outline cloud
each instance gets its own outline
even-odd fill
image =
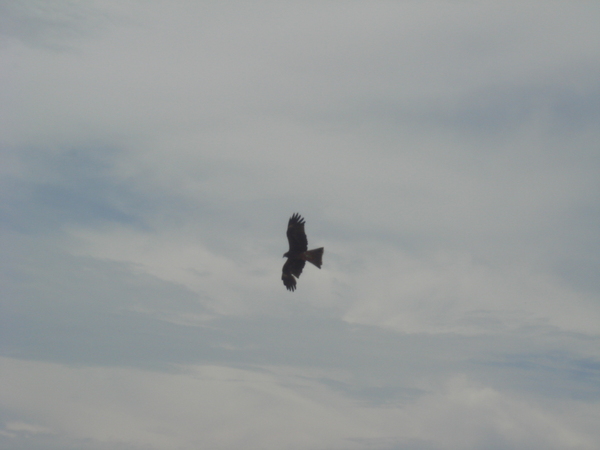
[[[0,2],[2,52],[0,141],[1,171],[0,243],[2,385],[12,389],[0,391],[0,447],[36,449],[229,448],[417,449],[596,448],[599,441],[598,262],[598,7],[590,5],[392,3],[312,4],[144,3]],[[324,269],[306,268],[293,295],[284,290],[280,278],[287,218],[296,210],[306,217],[309,245],[326,247]]]
[[[73,50],[72,41],[91,36],[96,32],[107,19],[107,12],[102,10],[93,2],[85,4],[68,0],[51,0],[47,1],[31,0],[16,3],[9,1],[0,2],[1,19],[0,24],[0,37],[4,40],[15,39],[35,48],[40,47],[47,50],[62,51]]]
[[[38,430],[87,441],[91,448],[108,448],[112,445],[125,446],[136,441],[135,449],[145,446],[160,448],[224,445],[232,448],[242,444],[250,448],[274,448],[284,445],[294,448],[312,447],[339,448],[403,448],[403,442],[411,443],[419,448],[480,448],[484,446],[503,448],[524,443],[535,448],[594,448],[592,417],[584,421],[572,420],[591,412],[582,405],[564,404],[562,410],[552,405],[538,405],[472,382],[463,376],[454,377],[443,384],[440,389],[422,396],[418,400],[384,408],[360,405],[324,388],[309,375],[282,371],[260,372],[215,366],[192,367],[183,372],[164,374],[126,369],[76,368],[44,363],[23,362],[2,358],[3,377],[14,388],[3,396],[4,408],[13,406],[16,399],[24,417],[35,411],[36,419],[46,425],[6,426],[12,432]],[[45,373],[47,382],[32,389],[31,374],[39,371]],[[565,406],[572,418],[565,420]]]

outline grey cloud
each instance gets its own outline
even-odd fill
[[[120,366],[171,370],[175,365],[196,364],[220,364],[253,369],[274,366],[343,370],[352,375],[352,384],[325,378],[317,381],[358,400],[378,404],[410,401],[421,394],[417,387],[420,377],[439,377],[448,372],[466,373],[472,378],[500,388],[591,401],[600,389],[597,380],[600,361],[584,351],[584,336],[570,335],[568,340],[543,327],[475,336],[414,334],[408,335],[364,325],[351,325],[334,316],[327,318],[312,308],[301,308],[289,316],[219,317],[204,306],[206,299],[180,286],[135,273],[127,265],[62,254],[21,238],[4,245],[3,252],[13,254],[12,264],[3,266],[3,285],[13,302],[5,304],[2,319],[2,354],[6,356],[72,364]],[[185,325],[168,319],[187,314],[207,317],[203,324]],[[552,344],[555,339],[571,344],[558,354]],[[492,358],[489,351],[492,347],[496,356]],[[585,345],[597,345],[597,339]]]
[[[64,435],[58,436],[51,433],[33,434],[25,432],[18,432],[18,433],[7,431],[6,434],[0,434],[0,447],[18,450],[102,450],[106,449],[125,450],[136,450],[141,448],[130,444],[113,442],[106,444],[88,439],[73,439]]]
[[[117,3],[0,2],[2,51],[7,63],[2,93],[6,112],[0,138],[3,156],[0,220],[2,289],[1,356],[20,363],[57,371],[49,388],[49,412],[72,397],[69,382],[61,392],[54,387],[78,368],[100,369],[137,387],[136,379],[161,378],[137,394],[150,404],[184,410],[190,423],[208,416],[234,430],[253,429],[235,442],[207,432],[221,447],[294,448],[295,443],[252,420],[299,426],[297,436],[337,436],[336,448],[421,449],[595,447],[597,427],[577,418],[596,418],[599,410],[598,283],[598,47],[597,6],[425,4],[343,4],[126,3],[127,21],[113,22]],[[0,446],[15,448],[140,448],[149,441],[159,448],[173,448],[163,436],[180,434],[180,424],[168,416],[146,416],[134,400],[110,397],[104,404],[107,417],[123,409],[133,422],[127,444],[40,431],[62,428],[26,397],[29,388],[45,386],[45,374],[30,374],[18,394],[4,393],[8,406],[0,405]],[[302,275],[301,289],[290,297],[279,281],[287,217],[297,210],[306,217],[309,242],[326,247],[326,267]],[[254,384],[232,379],[211,400],[216,412],[204,404],[213,379],[194,375],[198,368],[236,369],[246,377],[265,376]],[[181,447],[196,448],[205,442],[194,422]],[[164,399],[186,379],[194,389],[171,403]],[[103,398],[112,385],[91,383],[90,392]],[[323,415],[322,429],[336,428],[331,435],[312,425],[314,410]],[[376,425],[354,432],[362,422]]]
[[[10,38],[17,39],[31,46],[59,50],[71,49],[73,41],[88,36],[99,29],[101,23],[107,19],[106,15],[91,2],[85,4],[68,0],[26,0],[15,2],[8,0],[2,0],[0,4],[0,35],[5,39]]]

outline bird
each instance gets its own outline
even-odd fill
[[[294,213],[289,220],[286,234],[289,244],[289,251],[282,256],[288,258],[282,269],[282,281],[288,291],[294,291],[296,288],[296,278],[300,277],[306,261],[310,262],[320,269],[322,265],[322,258],[324,251],[323,247],[311,250],[308,250],[308,243],[304,228],[305,224],[305,220],[298,213]]]

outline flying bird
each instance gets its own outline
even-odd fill
[[[282,279],[286,289],[293,292],[296,288],[296,278],[299,278],[305,265],[305,261],[309,261],[320,269],[322,264],[323,247],[315,249],[309,251],[307,239],[304,228],[305,221],[298,213],[294,213],[289,220],[287,231],[287,237],[289,244],[289,251],[282,256],[288,258],[282,269]]]

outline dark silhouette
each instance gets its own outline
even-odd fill
[[[308,244],[306,235],[304,229],[305,221],[298,213],[294,213],[288,222],[287,235],[289,246],[289,250],[283,256],[288,258],[282,269],[282,279],[286,289],[293,292],[296,288],[296,279],[293,277],[299,278],[305,265],[305,261],[309,261],[320,269],[322,264],[323,247],[307,251]]]

